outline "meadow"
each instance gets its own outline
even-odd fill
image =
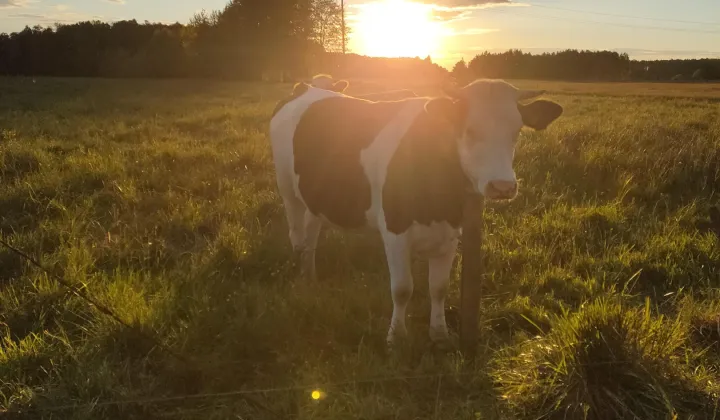
[[[0,248],[0,417],[27,419],[583,419],[720,419],[720,243],[706,223],[720,187],[720,86],[696,84],[602,84],[517,81],[519,86],[548,88],[546,97],[563,104],[566,114],[545,132],[524,132],[515,161],[521,190],[515,201],[488,203],[485,216],[485,265],[477,358],[469,361],[455,351],[437,352],[427,338],[429,303],[423,263],[418,261],[409,318],[410,340],[394,352],[387,352],[384,341],[392,306],[386,264],[380,239],[372,232],[324,230],[318,249],[318,283],[304,282],[293,265],[281,200],[277,194],[266,130],[274,104],[291,89],[291,85],[209,81],[0,78],[0,236],[116,312],[133,326],[127,329],[63,288],[46,273],[5,248]],[[448,321],[456,332],[459,270],[455,270],[448,301]],[[149,333],[184,359],[178,359],[143,337]],[[372,85],[350,87],[349,94],[379,88]]]

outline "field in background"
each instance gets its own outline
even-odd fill
[[[391,311],[389,281],[381,243],[373,233],[325,230],[318,249],[319,283],[308,285],[295,276],[281,202],[277,196],[266,129],[270,111],[291,86],[192,81],[1,79],[0,90],[0,234],[115,310],[118,314],[192,361],[180,362],[71,295],[40,271],[6,250],[0,248],[0,411],[11,410],[13,418],[334,419],[414,419],[579,418],[588,405],[591,419],[650,418],[716,418],[720,362],[720,250],[717,237],[699,229],[720,188],[720,92],[717,85],[665,84],[586,84],[518,82],[520,86],[547,88],[567,113],[544,133],[525,132],[515,161],[522,192],[512,203],[490,203],[486,216],[486,266],[478,361],[465,361],[458,354],[433,351],[427,337],[429,307],[426,278],[418,262],[409,322],[411,341],[390,355],[383,345]],[[450,288],[448,317],[452,330],[457,328],[458,272]],[[208,398],[173,398],[187,395],[275,389],[267,392]],[[318,389],[322,398],[313,401],[311,391]]]
[[[546,89],[549,93],[574,95],[625,96],[648,96],[662,98],[677,98],[720,99],[720,83],[632,83],[612,83],[608,82],[598,83],[563,82],[530,81],[525,80],[512,81],[517,87]]]
[[[594,83],[582,82],[542,81],[532,80],[507,80],[518,87],[532,89],[543,89],[551,94],[574,95],[611,96],[615,97],[620,96],[648,96],[667,99],[680,98],[694,98],[720,101],[720,83],[672,83],[668,82],[644,83],[625,82],[621,83],[603,82]],[[378,91],[405,88],[413,89],[419,94],[435,94],[437,88],[421,82],[413,81],[363,80],[351,80],[351,86],[355,86],[358,91]]]

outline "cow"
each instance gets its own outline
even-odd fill
[[[397,90],[394,90],[382,92],[378,92],[365,94],[361,95],[355,95],[356,98],[364,99],[372,101],[394,101],[408,98],[417,97],[416,93],[410,90],[406,89],[401,89]]]
[[[417,97],[416,93],[408,89],[397,89],[399,90],[394,90],[382,92],[369,93],[361,95],[354,95],[355,97],[374,101],[387,101],[398,100],[413,97]],[[325,74],[318,74],[313,77],[309,84],[320,89],[331,90],[337,92],[345,92],[349,86],[349,82],[345,80],[335,81],[332,76]]]
[[[307,278],[316,280],[315,251],[323,223],[345,229],[371,228],[382,236],[389,273],[393,310],[387,336],[389,346],[406,335],[406,309],[414,288],[411,272],[411,255],[428,259],[431,308],[429,335],[433,342],[447,344],[449,339],[445,316],[445,296],[458,243],[464,206],[473,193],[492,200],[512,200],[519,190],[513,164],[516,143],[523,126],[542,131],[563,114],[563,108],[555,102],[540,99],[526,104],[521,103],[539,96],[545,92],[521,90],[504,81],[480,79],[465,86],[448,88],[443,96],[409,98],[396,101],[372,101],[348,96],[343,93],[298,83],[290,96],[271,118],[269,131],[278,187],[284,206],[293,251],[300,257],[301,273]]]
[[[343,92],[349,87],[349,82],[345,80],[342,80],[335,82],[332,76],[325,74],[316,74],[312,79],[309,84],[314,87],[322,89],[327,90],[338,92]]]

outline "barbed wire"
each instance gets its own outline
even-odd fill
[[[242,396],[249,396],[261,394],[300,391],[307,391],[311,394],[315,391],[320,392],[341,386],[394,382],[392,381],[400,381],[430,379],[438,379],[438,384],[436,395],[436,410],[440,409],[438,403],[440,395],[441,382],[442,378],[455,377],[483,376],[484,372],[478,371],[474,372],[465,372],[385,376],[326,383],[322,384],[316,383],[291,386],[248,389],[211,393],[200,393],[161,397],[154,397],[130,399],[101,401],[89,403],[71,404],[43,407],[35,407],[24,409],[10,409],[0,412],[0,414],[24,414],[36,412],[52,412],[112,406],[137,405],[149,405],[190,400],[215,399]]]
[[[181,401],[240,397],[249,404],[273,414],[278,418],[283,418],[280,414],[252,397],[261,394],[301,391],[307,391],[311,393],[311,398],[316,399],[312,392],[321,393],[332,388],[353,385],[385,383],[395,381],[404,381],[434,379],[438,381],[436,391],[434,411],[434,418],[438,418],[440,407],[440,396],[443,378],[453,378],[485,376],[486,372],[478,371],[468,372],[435,373],[429,374],[382,376],[360,379],[355,379],[336,382],[306,384],[291,386],[245,389],[231,391],[210,393],[201,393],[156,397],[111,400],[40,407],[35,407],[12,409],[0,409],[0,415],[16,415],[45,412],[53,412],[115,406],[140,405],[150,405]],[[155,337],[134,327],[117,315],[113,310],[94,299],[85,292],[45,267],[26,253],[14,247],[0,237],[0,244],[44,271],[69,291],[94,306],[102,313],[110,317],[123,326],[137,332],[157,345],[161,350],[183,362],[198,367],[199,364],[174,351],[163,344]],[[577,365],[590,366],[625,365],[634,363],[630,361],[606,361]],[[229,366],[233,362],[223,364]]]
[[[70,282],[44,266],[38,261],[27,253],[13,246],[0,237],[0,244],[12,252],[19,256],[44,272],[70,292],[93,306],[105,315],[111,318],[124,327],[137,333],[154,344],[163,351],[172,356],[185,363],[193,363],[184,356],[174,351],[164,344],[156,337],[132,325],[119,316],[112,309],[93,298],[86,291],[75,286]]]
[[[139,327],[135,327],[118,315],[112,309],[93,298],[83,289],[77,287],[56,273],[42,265],[39,261],[32,257],[27,253],[15,247],[0,237],[0,244],[15,254],[19,256],[44,272],[53,279],[55,280],[69,292],[75,295],[93,306],[103,314],[109,317],[128,330],[136,333],[153,344],[162,351],[178,360],[193,369],[200,371],[202,365],[173,350],[164,344],[154,335],[141,330]],[[261,403],[247,396],[244,401],[255,406],[277,415],[273,410]]]
[[[434,413],[435,419],[439,414],[442,379],[449,378],[478,377],[488,375],[483,371],[475,371],[471,372],[461,372],[406,375],[391,375],[322,383],[308,383],[300,385],[276,387],[259,388],[210,393],[200,393],[159,397],[111,400],[51,406],[0,410],[0,415],[7,414],[23,414],[45,412],[53,412],[113,406],[142,405],[149,405],[192,400],[215,399],[234,397],[243,397],[244,400],[253,404],[280,417],[275,411],[253,399],[247,398],[260,394],[305,391],[309,393],[309,397],[318,400],[323,398],[312,396],[315,392],[322,394],[331,389],[351,385],[376,384],[397,381],[404,381],[434,379],[438,381],[435,398]],[[636,362],[625,360],[617,360],[588,363],[580,363],[575,366],[592,367],[630,365]]]

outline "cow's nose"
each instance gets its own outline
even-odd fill
[[[488,183],[486,190],[486,195],[490,198],[511,198],[515,196],[517,192],[517,181],[495,180]]]

